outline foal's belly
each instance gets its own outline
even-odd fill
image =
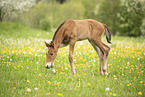
[[[90,32],[88,31],[81,31],[77,33],[77,41],[79,41],[84,40],[89,38],[90,34]]]

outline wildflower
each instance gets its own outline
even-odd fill
[[[41,72],[38,76],[42,76]]]
[[[16,87],[12,87],[15,89],[16,89]]]
[[[127,86],[130,86],[130,84],[127,84]]]
[[[58,83],[56,83],[56,85],[61,85]]]
[[[138,92],[138,95],[142,95],[142,92]]]
[[[17,69],[16,65],[15,67],[14,65],[14,69]]]
[[[36,88],[35,86],[34,90],[38,90],[37,86]]]
[[[27,81],[28,83],[32,83],[28,80]]]
[[[113,95],[114,96],[116,96],[115,92]]]
[[[143,83],[143,81],[140,81],[140,83]]]
[[[26,91],[28,92],[31,92],[31,89],[29,88],[28,87]]]
[[[51,83],[49,80],[48,83]]]
[[[47,95],[50,95],[52,93],[48,92]]]
[[[88,83],[86,84],[89,86],[92,84]]]
[[[59,96],[62,96],[62,94],[60,93],[56,94]]]
[[[115,77],[116,77],[116,75],[112,75]]]
[[[117,80],[117,78],[113,78],[116,80]]]
[[[109,94],[112,95],[112,93]]]
[[[80,83],[80,81],[77,82]]]
[[[108,91],[111,89],[107,88],[104,90]]]

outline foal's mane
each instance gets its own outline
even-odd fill
[[[65,22],[65,21],[61,24],[60,25],[55,32],[55,33],[52,40],[53,41],[58,31]]]

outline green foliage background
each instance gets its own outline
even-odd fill
[[[55,0],[38,0],[39,2],[35,4],[32,8],[30,8],[27,12],[19,14],[18,17],[13,18],[10,16],[5,18],[5,21],[11,21],[19,23],[32,28],[41,29],[48,31],[55,31],[51,29],[57,28],[62,22],[63,22],[68,19],[78,19],[76,20],[85,19],[94,19],[103,23],[107,24],[110,30],[113,35],[133,36],[135,37],[140,36],[144,36],[145,34],[145,13],[145,6],[144,8],[145,1],[143,0],[65,0],[64,4],[60,4]]]

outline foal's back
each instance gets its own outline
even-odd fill
[[[104,32],[104,28],[103,24],[95,20],[90,19],[80,20],[73,20],[71,19],[67,21],[71,23],[69,24],[72,26],[68,26],[69,28],[72,27],[72,29],[71,33],[76,35],[73,35],[76,37],[78,41],[80,40],[89,39],[93,37],[91,36],[97,36],[95,35],[99,36],[103,36],[102,35]]]

